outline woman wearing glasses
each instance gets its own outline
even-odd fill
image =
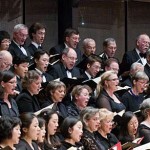
[[[19,114],[18,108],[16,102],[11,96],[15,94],[16,82],[16,78],[15,74],[10,71],[3,71],[0,76],[1,77],[0,81],[1,79],[0,90],[0,116],[7,115],[12,117],[16,117],[20,115]]]
[[[97,107],[100,108],[106,108],[110,111],[115,112],[119,112],[125,109],[125,107],[123,103],[121,102],[119,97],[114,93],[117,89],[118,88],[119,80],[117,75],[116,72],[112,71],[106,71],[106,72],[102,74],[100,83],[99,84],[97,87],[97,93],[98,97],[97,100],[96,104],[97,102]]]
[[[124,93],[122,97],[122,101],[126,107],[126,111],[131,111],[133,112],[139,110],[139,107],[142,102],[143,102],[144,98],[143,92],[145,92],[143,91],[147,88],[147,84],[149,80],[149,79],[145,72],[141,71],[138,71],[132,78],[132,88],[128,91]]]

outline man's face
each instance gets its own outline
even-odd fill
[[[72,49],[70,49],[68,53],[68,54],[65,55],[64,53],[62,56],[63,63],[68,69],[72,69],[74,67],[77,60],[77,56],[76,52]]]
[[[72,48],[75,49],[76,48],[80,40],[79,34],[73,34],[69,37],[66,37],[66,44],[69,45],[67,46]]]
[[[93,41],[89,42],[84,48],[84,52],[86,56],[88,56],[92,54],[95,54],[96,48],[96,43]]]
[[[98,73],[99,72],[101,68],[101,64],[98,62],[94,62],[94,63],[90,65],[91,64],[87,64],[87,70],[86,70],[91,76],[95,78]]]
[[[5,58],[1,60],[0,67],[1,72],[2,71],[9,70],[12,65],[12,57],[10,56],[9,56],[5,57]]]
[[[15,71],[15,72],[19,77],[24,78],[26,73],[28,72],[29,63],[27,62],[23,62],[25,63],[22,63],[18,65],[14,65]]]
[[[37,30],[35,35],[33,32],[32,37],[33,35],[33,41],[38,44],[39,44],[39,45],[43,43],[45,36],[45,29],[39,29],[38,32]]]
[[[19,45],[24,45],[25,42],[28,36],[28,29],[22,29],[17,32],[14,32],[13,34],[13,38],[15,42]]]
[[[112,40],[108,45],[107,47],[104,47],[104,50],[108,57],[114,57],[115,53],[117,49],[116,42],[112,42]]]
[[[146,53],[150,45],[150,38],[146,35],[141,35],[139,39],[137,41],[137,46],[138,50],[142,53]]]
[[[117,75],[119,71],[119,67],[118,63],[114,62],[112,62],[109,67],[107,65],[105,68],[106,71],[112,70],[116,72]]]

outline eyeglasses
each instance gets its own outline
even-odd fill
[[[11,64],[6,62],[2,62],[6,65],[4,66],[10,67],[14,65]]]
[[[106,81],[119,81],[119,78],[115,78],[113,79],[109,79]]]
[[[81,39],[77,37],[72,37],[70,38],[74,41],[81,41]]]
[[[1,43],[7,44],[5,43],[11,44],[11,41],[9,40],[3,40]]]
[[[72,61],[76,61],[74,62],[78,61],[78,59],[74,57],[72,57],[66,56]]]

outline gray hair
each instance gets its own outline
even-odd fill
[[[83,43],[83,47],[85,47],[88,43],[92,42],[96,43],[94,39],[90,38],[86,38],[85,40],[84,38],[82,45]]]
[[[107,47],[110,43],[111,42],[115,42],[116,44],[116,40],[113,38],[108,38],[106,39],[105,39],[103,43],[103,47]]]
[[[99,113],[99,109],[91,107],[87,107],[83,109],[80,113],[80,117],[84,127],[87,128],[87,126],[86,122],[91,118],[97,113]]]
[[[136,72],[134,76],[132,78],[132,83],[134,79],[135,80],[137,81],[140,80],[145,80],[149,81],[149,78],[144,71],[140,71]]]
[[[136,70],[137,66],[141,66],[142,68],[143,65],[141,63],[135,62],[131,65],[130,70]]]
[[[142,114],[144,118],[147,118],[148,116],[147,111],[150,111],[150,98],[148,98],[144,100],[140,105],[140,109]]]
[[[18,24],[14,26],[14,28],[13,32],[18,32],[23,29],[28,29],[28,27],[26,25],[22,24]]]

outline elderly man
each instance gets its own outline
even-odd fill
[[[14,27],[13,34],[13,39],[10,45],[8,50],[9,50],[13,57],[19,56],[18,57],[21,55],[25,55],[29,57],[30,57],[30,54],[27,50],[24,45],[26,40],[28,36],[28,29],[26,25],[22,24],[18,24]]]
[[[149,48],[150,44],[150,39],[148,35],[146,34],[142,34],[138,36],[136,40],[136,48],[134,50],[126,52],[123,57],[122,64],[121,62],[120,69],[120,74],[125,73],[125,72],[130,70],[131,65],[135,62],[138,62],[142,64],[143,65],[145,65],[147,61],[146,60],[146,53]]]
[[[6,51],[0,51],[0,71],[2,71],[9,70],[12,65],[12,56],[10,52]]]
[[[77,59],[77,54],[75,50],[71,48],[65,48],[62,52],[62,54],[61,61],[53,65],[51,69],[48,72],[55,78],[53,79],[62,78],[68,77],[66,78],[80,77],[80,72],[78,68],[76,67],[75,66]]]

